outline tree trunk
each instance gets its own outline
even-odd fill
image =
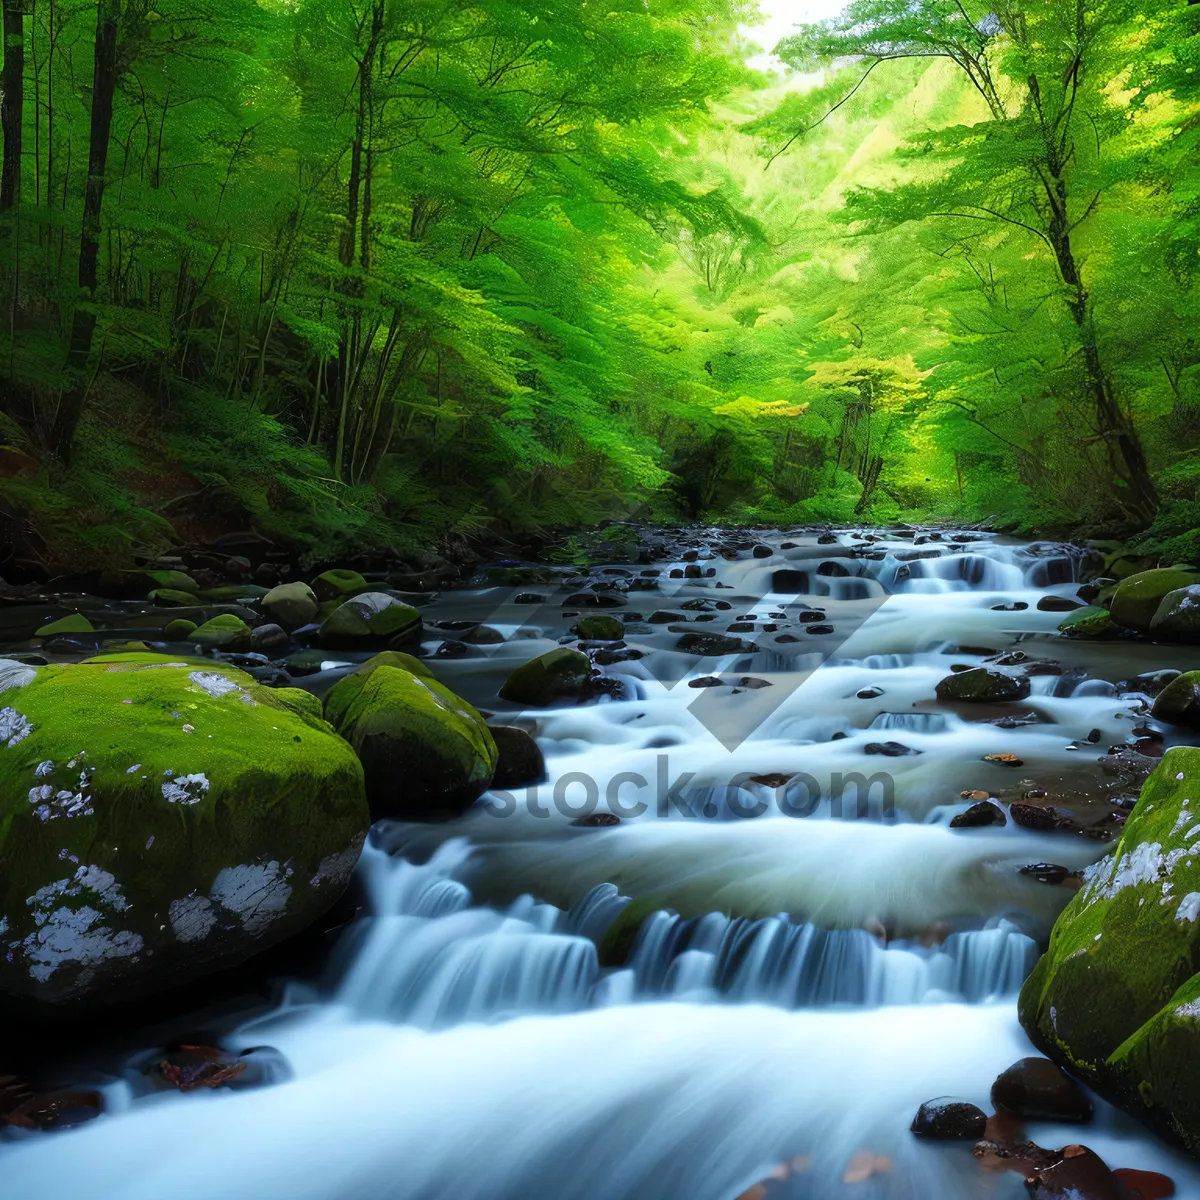
[[[84,402],[86,385],[83,376],[91,350],[97,317],[94,305],[97,281],[103,195],[116,80],[117,40],[120,0],[98,0],[87,184],[85,188],[78,270],[79,296],[74,310],[67,367],[77,375],[71,388],[61,399],[51,438],[53,451],[64,461],[68,461]]]
[[[3,163],[0,178],[0,211],[8,211],[19,201],[23,126],[24,54],[24,23],[20,0],[3,0],[3,27],[4,57],[0,83],[3,96],[0,106],[0,124],[3,134]]]

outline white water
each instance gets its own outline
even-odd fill
[[[1098,841],[1005,828],[949,830],[962,788],[997,788],[1067,767],[1094,773],[1096,756],[1133,727],[1132,702],[1112,694],[1120,667],[1096,647],[1088,684],[1042,676],[1013,713],[1037,712],[1043,723],[1005,730],[929,704],[950,664],[981,661],[954,644],[1056,656],[1058,614],[1036,611],[1037,599],[1071,574],[1071,562],[985,541],[937,559],[897,560],[910,543],[887,544],[883,561],[853,561],[840,546],[803,545],[767,560],[711,561],[728,589],[664,578],[661,593],[630,593],[630,606],[648,612],[700,597],[732,603],[698,631],[720,633],[736,617],[824,607],[840,638],[822,651],[808,634],[789,646],[760,633],[766,653],[694,660],[671,650],[677,636],[656,625],[628,637],[647,657],[610,668],[629,681],[624,700],[532,713],[551,776],[535,796],[493,797],[453,826],[384,826],[360,866],[371,909],[343,938],[321,988],[293,985],[283,1008],[226,1039],[231,1049],[271,1043],[288,1058],[291,1081],[257,1091],[145,1096],[133,1070],[104,1082],[110,1116],[55,1137],[12,1135],[0,1147],[0,1195],[6,1200],[520,1200],[731,1200],[781,1163],[802,1156],[804,1169],[775,1197],[899,1199],[1024,1196],[1018,1175],[984,1175],[967,1150],[918,1144],[907,1127],[921,1101],[949,1094],[986,1106],[991,1079],[1030,1048],[1015,1019],[1015,994],[1068,892],[1019,873],[1028,862],[1083,867],[1106,850]],[[506,603],[514,588],[446,596],[445,617],[482,616],[510,638],[470,659],[434,661],[438,675],[487,708],[511,666],[553,646],[568,624]],[[1088,1130],[1031,1129],[1044,1146],[1082,1139],[1110,1163],[1171,1173],[1182,1196],[1200,1196],[1200,1174],[1105,1106]],[[735,777],[804,771],[824,788],[833,772],[891,773],[895,812],[836,820],[826,794],[805,820],[794,817],[797,795]],[[646,918],[623,968],[601,968],[597,947],[632,896],[665,910]],[[645,798],[649,810],[610,829],[571,826],[589,785],[594,781],[597,812]],[[814,568],[837,555],[851,577],[809,576],[810,596],[770,595],[773,570]],[[726,672],[771,681],[760,690],[688,689],[687,679]],[[702,817],[657,807],[660,770],[670,783],[691,772],[680,794]],[[844,1179],[860,1154],[885,1156],[889,1167],[862,1183]],[[866,753],[867,744],[893,739],[923,753],[894,759]],[[1018,752],[1027,765],[1016,772],[980,762],[993,751]],[[1095,728],[1102,732],[1096,750],[1066,749]],[[764,816],[738,818],[745,801],[762,801]],[[992,611],[1020,599],[1027,610]]]

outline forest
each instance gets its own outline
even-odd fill
[[[604,520],[725,523],[953,521],[998,529],[1132,537],[1144,551],[1181,559],[1200,551],[1200,357],[1194,293],[1200,208],[1200,8],[1168,0],[854,0],[841,18],[799,28],[777,48],[786,72],[750,68],[755,12],[752,0],[205,0],[4,0],[0,225],[0,515],[9,568],[98,567],[250,527],[312,558],[556,535]]]

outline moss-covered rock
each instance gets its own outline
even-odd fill
[[[159,588],[150,592],[148,598],[156,605],[160,607],[194,607],[201,603],[199,595],[175,589]]]
[[[382,644],[398,645],[419,640],[421,633],[421,615],[417,609],[382,592],[365,592],[342,603],[327,616],[320,626],[318,637],[323,647],[346,649],[365,648]]]
[[[361,765],[325,722],[235,669],[205,661],[133,653],[101,656],[86,663],[35,668],[0,662],[0,993],[17,1002],[61,1010],[128,1000],[233,965],[307,926],[333,902],[350,876],[369,823]]]
[[[196,622],[185,618],[173,620],[166,625],[163,630],[164,637],[170,641],[183,641],[190,637],[199,627]]]
[[[1084,639],[1100,639],[1114,636],[1118,631],[1118,627],[1114,623],[1108,610],[1094,605],[1071,612],[1058,626],[1058,631],[1069,637]]]
[[[1163,640],[1190,643],[1200,643],[1200,585],[1193,584],[1168,593],[1161,602],[1151,622],[1150,632],[1153,637]]]
[[[206,602],[219,603],[251,602],[260,600],[268,594],[268,589],[259,585],[248,583],[225,585],[204,590],[199,593],[200,599]]]
[[[278,700],[296,712],[319,721],[324,721],[324,712],[321,700],[313,694],[301,688],[293,687],[281,687],[272,689],[272,695]]]
[[[52,637],[65,634],[94,632],[94,627],[90,620],[82,614],[76,613],[60,618],[40,627],[36,632],[35,636],[42,637]]]
[[[368,591],[370,586],[360,573],[348,569],[332,569],[322,573],[312,581],[311,588],[318,600],[347,599],[359,593]]]
[[[580,700],[585,693],[592,671],[592,665],[587,656],[580,651],[564,647],[560,647],[536,658],[513,671],[500,690],[501,698],[520,704],[538,707],[545,707],[567,700]]]
[[[302,581],[278,585],[265,594],[260,601],[260,608],[277,622],[287,628],[296,629],[313,621],[318,613],[318,599],[311,588]]]
[[[1155,699],[1152,711],[1154,717],[1165,722],[1200,730],[1200,671],[1193,671],[1179,675],[1168,684]]]
[[[201,624],[190,636],[190,640],[200,645],[211,648],[232,651],[249,649],[251,631],[249,626],[239,617],[233,614],[223,614]]]
[[[189,574],[181,570],[169,569],[153,570],[132,573],[132,577],[142,579],[150,588],[171,590],[188,593],[195,594],[200,590],[197,581]]]
[[[1113,621],[1120,626],[1145,633],[1149,632],[1154,618],[1164,598],[1172,592],[1200,582],[1200,575],[1184,568],[1168,567],[1139,572],[1123,579],[1113,595],[1110,610]]]
[[[950,675],[939,682],[936,687],[936,698],[945,701],[963,701],[975,703],[998,703],[1018,701],[1028,697],[1031,689],[1028,679],[1020,675],[993,668],[980,667]]]
[[[1184,1071],[1185,1063],[1200,1066],[1200,854],[1200,748],[1174,748],[1167,753],[1146,784],[1114,852],[1086,872],[1084,885],[1055,924],[1050,945],[1020,994],[1020,1017],[1028,1033],[1047,1053],[1115,1101],[1183,1142],[1194,1153],[1200,1152],[1200,1104],[1196,1103],[1195,1074]]]
[[[367,792],[373,818],[420,820],[443,819],[460,815],[486,790],[492,779],[498,758],[496,745],[479,712],[430,676],[406,669],[407,655],[389,652],[377,655],[333,686],[325,700],[325,716],[358,753],[366,775]]]
[[[624,625],[617,618],[605,615],[593,615],[582,618],[575,626],[575,631],[580,638],[589,641],[613,641],[623,639],[625,632]]]

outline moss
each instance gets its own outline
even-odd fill
[[[347,599],[355,595],[369,590],[370,586],[360,573],[346,569],[334,569],[323,572],[312,581],[311,588],[318,600]]]
[[[150,570],[133,574],[145,580],[148,586],[158,589],[165,589],[194,594],[199,591],[199,585],[193,577],[181,570],[165,569],[167,570]]]
[[[561,647],[534,659],[513,671],[500,690],[501,698],[520,704],[540,707],[548,706],[567,699],[580,699],[591,676],[592,664],[586,655],[577,650]]]
[[[457,815],[471,805],[490,784],[499,757],[495,743],[479,712],[430,676],[416,674],[395,663],[399,655],[381,653],[338,682],[326,696],[325,715],[337,731],[354,747],[363,763],[373,817],[428,819]]]
[[[945,701],[965,701],[979,703],[997,703],[1017,701],[1029,696],[1031,688],[1027,678],[999,670],[980,667],[950,675],[939,682],[936,687],[936,698]]]
[[[82,664],[43,666],[23,685],[0,692],[0,708],[12,733],[0,746],[0,913],[7,922],[0,961],[0,991],[16,998],[62,1005],[156,990],[239,961],[302,928],[327,908],[341,888],[368,824],[361,767],[349,747],[319,719],[228,666],[149,653],[99,656]],[[50,909],[59,925],[56,942],[42,933]]]
[[[272,688],[272,695],[281,702],[297,712],[308,715],[325,723],[322,702],[317,696],[301,688],[292,687]]]
[[[1071,613],[1059,624],[1058,629],[1064,635],[1075,638],[1098,639],[1112,636],[1117,633],[1117,627],[1112,620],[1110,613],[1104,608],[1092,606],[1079,609]]]
[[[199,597],[195,594],[173,589],[160,588],[150,592],[148,597],[152,602],[161,607],[193,607],[200,604]]]
[[[217,648],[232,650],[249,648],[251,628],[239,617],[233,614],[224,614],[206,621],[191,634],[191,640],[201,645]]]
[[[606,640],[611,641],[619,640],[624,637],[625,631],[623,624],[616,618],[603,615],[593,615],[581,619],[575,627],[575,631],[581,639],[602,641]]]
[[[1200,962],[1200,748],[1181,747],[1170,750],[1146,783],[1115,851],[1086,873],[1085,884],[1056,922],[1047,950],[1022,990],[1019,1005],[1020,1019],[1035,1040],[1071,1069],[1126,1104],[1142,1082],[1156,1083],[1152,1075],[1133,1076],[1129,1054],[1119,1049],[1159,1014],[1175,992],[1196,975]]]
[[[317,635],[322,646],[348,649],[384,642],[405,642],[419,639],[421,630],[421,615],[417,609],[382,592],[366,592],[342,603],[324,619]]]
[[[176,619],[168,623],[163,631],[165,639],[173,641],[181,641],[187,639],[198,627],[196,622],[186,619]]]
[[[35,636],[42,637],[50,637],[62,634],[90,632],[94,632],[94,627],[89,619],[82,614],[76,613],[64,617],[51,622],[37,629]]]
[[[1154,717],[1165,722],[1200,729],[1200,671],[1192,671],[1180,675],[1171,681],[1155,699],[1152,711]]]
[[[1145,571],[1132,575],[1122,581],[1113,596],[1110,610],[1113,621],[1120,626],[1142,632],[1148,632],[1161,603],[1169,593],[1200,582],[1200,574],[1176,566]]]
[[[295,582],[287,584],[282,584],[269,591],[260,601],[260,607],[274,619],[284,625],[294,629],[309,623],[318,615],[318,599],[308,585],[301,582]]]
[[[260,600],[268,594],[268,589],[255,584],[240,584],[217,587],[203,590],[198,594],[203,601],[219,603]]]

